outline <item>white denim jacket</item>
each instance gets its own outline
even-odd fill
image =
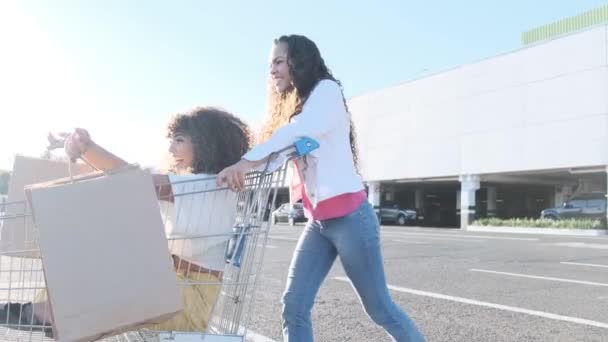
[[[349,139],[350,129],[350,115],[344,105],[340,86],[332,80],[322,80],[316,86],[305,103],[301,113],[293,118],[290,123],[276,130],[269,140],[252,148],[243,158],[250,161],[262,160],[274,152],[289,146],[301,137],[309,137],[316,140],[321,146],[317,149],[297,162],[302,173],[306,194],[314,208],[321,201],[343,194],[361,191],[364,187],[361,178],[355,168]]]

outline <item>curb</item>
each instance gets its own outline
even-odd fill
[[[559,235],[576,236],[608,236],[608,229],[568,229],[540,228],[527,228],[505,227],[483,226],[468,226],[465,231],[482,232],[525,234]]]

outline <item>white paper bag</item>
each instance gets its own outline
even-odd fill
[[[0,234],[0,254],[5,255],[25,257],[39,257],[38,249],[35,232],[31,217],[29,217],[30,211],[26,206],[24,190],[25,186],[67,177],[69,176],[69,167],[67,162],[20,156],[15,156],[13,169],[9,183],[7,203],[14,203],[7,205],[5,215],[10,218],[2,220]],[[93,172],[92,168],[83,164],[72,164],[72,173],[77,175]]]
[[[161,217],[151,175],[138,169],[129,168],[110,174],[100,174],[76,178],[73,183],[65,180],[36,185],[26,188],[39,236],[39,243],[53,319],[55,338],[62,341],[93,341],[102,337],[133,329],[142,324],[160,322],[183,310],[175,273],[168,249]]]

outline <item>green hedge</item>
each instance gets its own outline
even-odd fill
[[[484,218],[473,221],[473,226],[485,226],[508,227],[522,227],[543,228],[566,229],[606,229],[606,226],[598,220],[582,219],[549,220],[543,219],[518,218],[510,219],[487,218]]]

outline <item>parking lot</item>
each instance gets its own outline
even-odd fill
[[[415,320],[430,341],[608,341],[608,237],[573,237],[475,233],[449,229],[441,229],[382,226],[382,237],[387,277],[393,297]],[[337,261],[320,291],[313,312],[313,323],[316,341],[389,341],[388,337],[366,317],[340,265]],[[254,340],[263,341],[277,341],[281,339],[280,300],[292,251],[303,226],[274,225],[268,242],[262,281],[258,290],[252,327]]]

